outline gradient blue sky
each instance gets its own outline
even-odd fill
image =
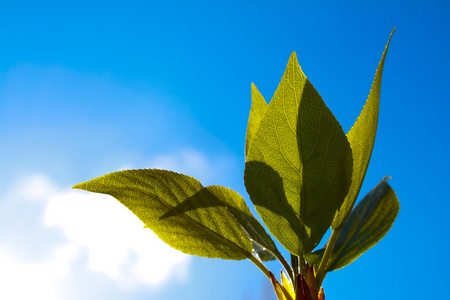
[[[280,80],[291,52],[296,50],[300,65],[346,131],[351,127],[366,99],[381,55],[393,27],[397,27],[387,57],[383,77],[380,118],[376,144],[362,194],[367,192],[386,175],[394,177],[390,182],[401,203],[400,213],[392,229],[380,243],[348,267],[329,274],[324,283],[327,299],[442,299],[448,280],[450,242],[447,236],[449,211],[448,185],[450,110],[447,88],[450,81],[450,4],[446,1],[336,1],[262,1],[49,1],[0,1],[0,297],[4,299],[63,299],[274,299],[268,281],[249,261],[233,262],[185,256],[162,247],[158,254],[165,257],[152,260],[151,250],[163,246],[147,231],[149,243],[140,244],[141,226],[112,200],[69,190],[72,185],[119,169],[160,167],[173,169],[196,177],[206,184],[220,184],[232,188],[248,199],[243,183],[245,133],[250,105],[250,85],[253,81],[267,100],[271,98]],[[274,263],[268,265],[277,275],[281,266]]]

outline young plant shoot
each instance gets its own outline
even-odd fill
[[[185,253],[204,257],[237,260],[249,259],[265,274],[272,284],[278,300],[317,300],[326,298],[321,284],[328,272],[345,267],[382,239],[391,227],[399,211],[399,203],[395,193],[384,178],[355,206],[368,166],[374,144],[378,119],[382,71],[392,32],[379,64],[372,87],[363,109],[350,131],[346,135],[339,123],[300,68],[295,52],[291,55],[280,83],[271,101],[268,105],[255,86],[251,85],[252,101],[246,136],[244,182],[252,203],[271,235],[264,228],[252,214],[241,195],[223,186],[204,186],[192,177],[165,170],[152,169],[130,170],[111,173],[74,186],[79,189],[111,195],[133,212],[142,222],[170,246]],[[264,263],[276,259],[282,264],[281,278],[277,279]],[[331,226],[331,236],[323,249],[315,249]],[[272,236],[291,254],[287,259],[279,251]]]

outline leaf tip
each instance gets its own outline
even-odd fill
[[[254,94],[259,93],[259,91],[254,83],[252,81],[251,86],[251,88],[252,98]]]
[[[294,50],[291,54],[289,61],[293,60],[298,61],[297,56],[295,51]]]
[[[322,287],[321,290],[319,292],[318,296],[318,300],[325,300],[325,297],[324,290]]]
[[[386,176],[384,177],[383,177],[382,181],[386,181],[392,179],[392,177],[390,176]]]
[[[84,183],[79,183],[72,186],[72,189],[75,189],[86,190],[86,182],[82,182]]]

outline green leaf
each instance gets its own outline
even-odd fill
[[[261,121],[268,109],[268,105],[264,98],[254,84],[252,82],[251,89],[252,101],[249,119],[247,129],[247,134],[246,138],[245,151],[246,155],[248,154],[248,150],[253,138],[256,133]]]
[[[333,271],[344,267],[352,262],[382,239],[391,228],[399,211],[399,202],[395,193],[386,181],[385,177],[381,182],[364,197],[353,210],[346,222],[339,236],[330,259],[327,266],[327,271]],[[324,252],[324,248],[307,255],[306,259],[313,264],[318,265]]]
[[[108,194],[114,197],[129,209],[149,228],[154,232],[166,243],[172,247],[185,253],[204,257],[241,260],[251,256],[252,244],[241,226],[228,210],[227,206],[213,193],[208,189],[203,187],[200,182],[193,178],[185,175],[163,170],[147,169],[143,170],[131,170],[111,173],[73,187],[93,192]]]
[[[342,204],[350,186],[352,169],[352,161],[351,150],[345,134],[340,125],[312,85],[301,70],[294,51],[290,58],[284,75],[249,147],[244,175],[245,185],[252,201],[269,230],[289,252],[299,256],[314,249],[331,224],[337,210]]]
[[[360,191],[370,160],[375,140],[378,120],[380,98],[381,82],[384,63],[391,38],[395,29],[395,27],[391,34],[378,66],[372,87],[363,109],[355,123],[347,135],[348,140],[352,149],[353,159],[353,166],[352,183],[348,194],[333,222],[332,227],[333,230],[341,226],[352,209]]]
[[[236,192],[230,189],[220,186],[208,186],[206,189],[227,205],[228,210],[240,224],[252,242],[254,252],[256,252],[261,260],[266,261],[274,260],[275,258],[271,253],[281,255],[278,250],[275,244],[258,220],[254,217],[246,204],[244,199]]]

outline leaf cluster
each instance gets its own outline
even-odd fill
[[[390,229],[399,211],[399,203],[395,194],[385,178],[376,186],[355,206],[369,163],[374,144],[378,119],[382,71],[390,38],[378,67],[372,87],[363,109],[350,131],[346,134],[319,94],[300,68],[295,52],[290,57],[285,72],[269,105],[253,83],[251,87],[252,101],[246,137],[244,183],[254,207],[269,231],[270,235],[253,215],[242,197],[236,192],[221,186],[204,186],[195,178],[165,170],[149,169],[114,172],[74,186],[79,189],[111,195],[129,209],[167,244],[185,253],[204,257],[237,260],[249,259],[269,278],[279,299],[325,299],[321,284],[327,273],[346,266],[378,242]],[[263,262],[279,259],[287,275],[283,271],[280,284]],[[323,249],[315,249],[329,228],[333,230],[331,236]],[[272,236],[290,253],[290,264],[280,252]]]

